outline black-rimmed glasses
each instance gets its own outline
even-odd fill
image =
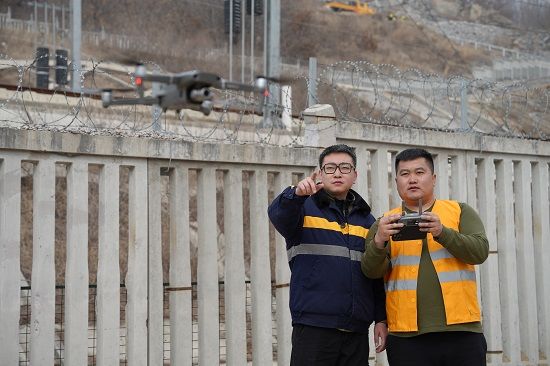
[[[354,166],[350,163],[348,163],[344,162],[344,163],[337,164],[333,163],[328,163],[322,166],[321,169],[322,170],[327,174],[334,174],[338,168],[342,174],[347,174],[351,173],[354,168]]]

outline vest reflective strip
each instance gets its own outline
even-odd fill
[[[438,278],[439,276],[440,283],[446,282],[463,281],[476,281],[476,276],[475,271],[461,270],[460,271],[444,272],[442,272],[438,273]]]
[[[391,259],[392,268],[393,267],[395,267],[399,265],[413,265],[417,266],[419,264],[420,260],[420,256],[402,255],[401,256],[395,257]]]
[[[319,217],[309,216],[305,216],[303,226],[305,228],[322,229],[336,231],[340,232],[347,235],[347,234],[356,236],[366,238],[369,230],[361,226],[347,224],[342,228],[339,223],[327,220],[323,218]]]
[[[435,261],[436,260],[452,258],[456,258],[445,248],[441,248],[441,249],[431,252],[430,253],[431,258]]]
[[[418,265],[420,262],[420,256],[408,255],[401,255],[391,259],[391,263],[393,267],[400,265]],[[455,258],[447,249],[443,248],[436,251],[429,253],[433,261],[438,260],[444,259]]]
[[[348,258],[354,261],[360,261],[363,253],[359,251],[354,250],[350,250],[345,247],[333,245],[315,244],[299,244],[287,250],[288,262],[298,255],[320,255],[342,257]]]
[[[386,282],[385,286],[387,292],[393,291],[406,290],[416,290],[417,286],[417,280],[391,280]]]

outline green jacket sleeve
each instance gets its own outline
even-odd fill
[[[452,229],[444,227],[442,232],[436,240],[441,244],[453,255],[457,258],[469,264],[473,265],[482,263],[487,259],[489,252],[489,244],[482,221],[476,211],[471,207],[465,203],[460,203],[461,211],[459,230],[458,232]]]
[[[376,247],[373,240],[378,228],[379,219],[370,227],[365,244],[365,251],[362,256],[361,265],[362,270],[365,275],[370,278],[380,278],[384,276],[389,267],[388,250],[389,247],[382,249]]]

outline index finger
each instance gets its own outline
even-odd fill
[[[402,215],[400,214],[394,214],[386,216],[388,220],[388,222],[392,223],[398,220]]]
[[[319,170],[317,169],[315,169],[311,175],[310,177],[317,185],[317,177],[319,174]]]
[[[421,216],[423,216],[423,219],[427,219],[431,221],[434,221],[438,219],[438,216],[432,212],[426,211],[427,212],[423,212]]]

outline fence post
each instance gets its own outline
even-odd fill
[[[309,57],[308,78],[308,108],[316,104],[317,96],[317,59],[314,57]]]
[[[327,104],[317,104],[308,108],[302,113],[304,118],[305,127],[304,134],[304,145],[314,147],[325,147],[330,146],[336,143],[335,128],[335,115],[333,107]]]
[[[162,129],[160,120],[162,115],[162,108],[158,105],[153,105],[152,108],[152,127],[154,131],[159,131]],[[160,93],[161,89],[161,84],[158,82],[154,82],[153,81],[152,86],[153,95]]]
[[[288,131],[292,131],[292,87],[287,85],[281,87],[281,93],[282,115],[282,124]]]

